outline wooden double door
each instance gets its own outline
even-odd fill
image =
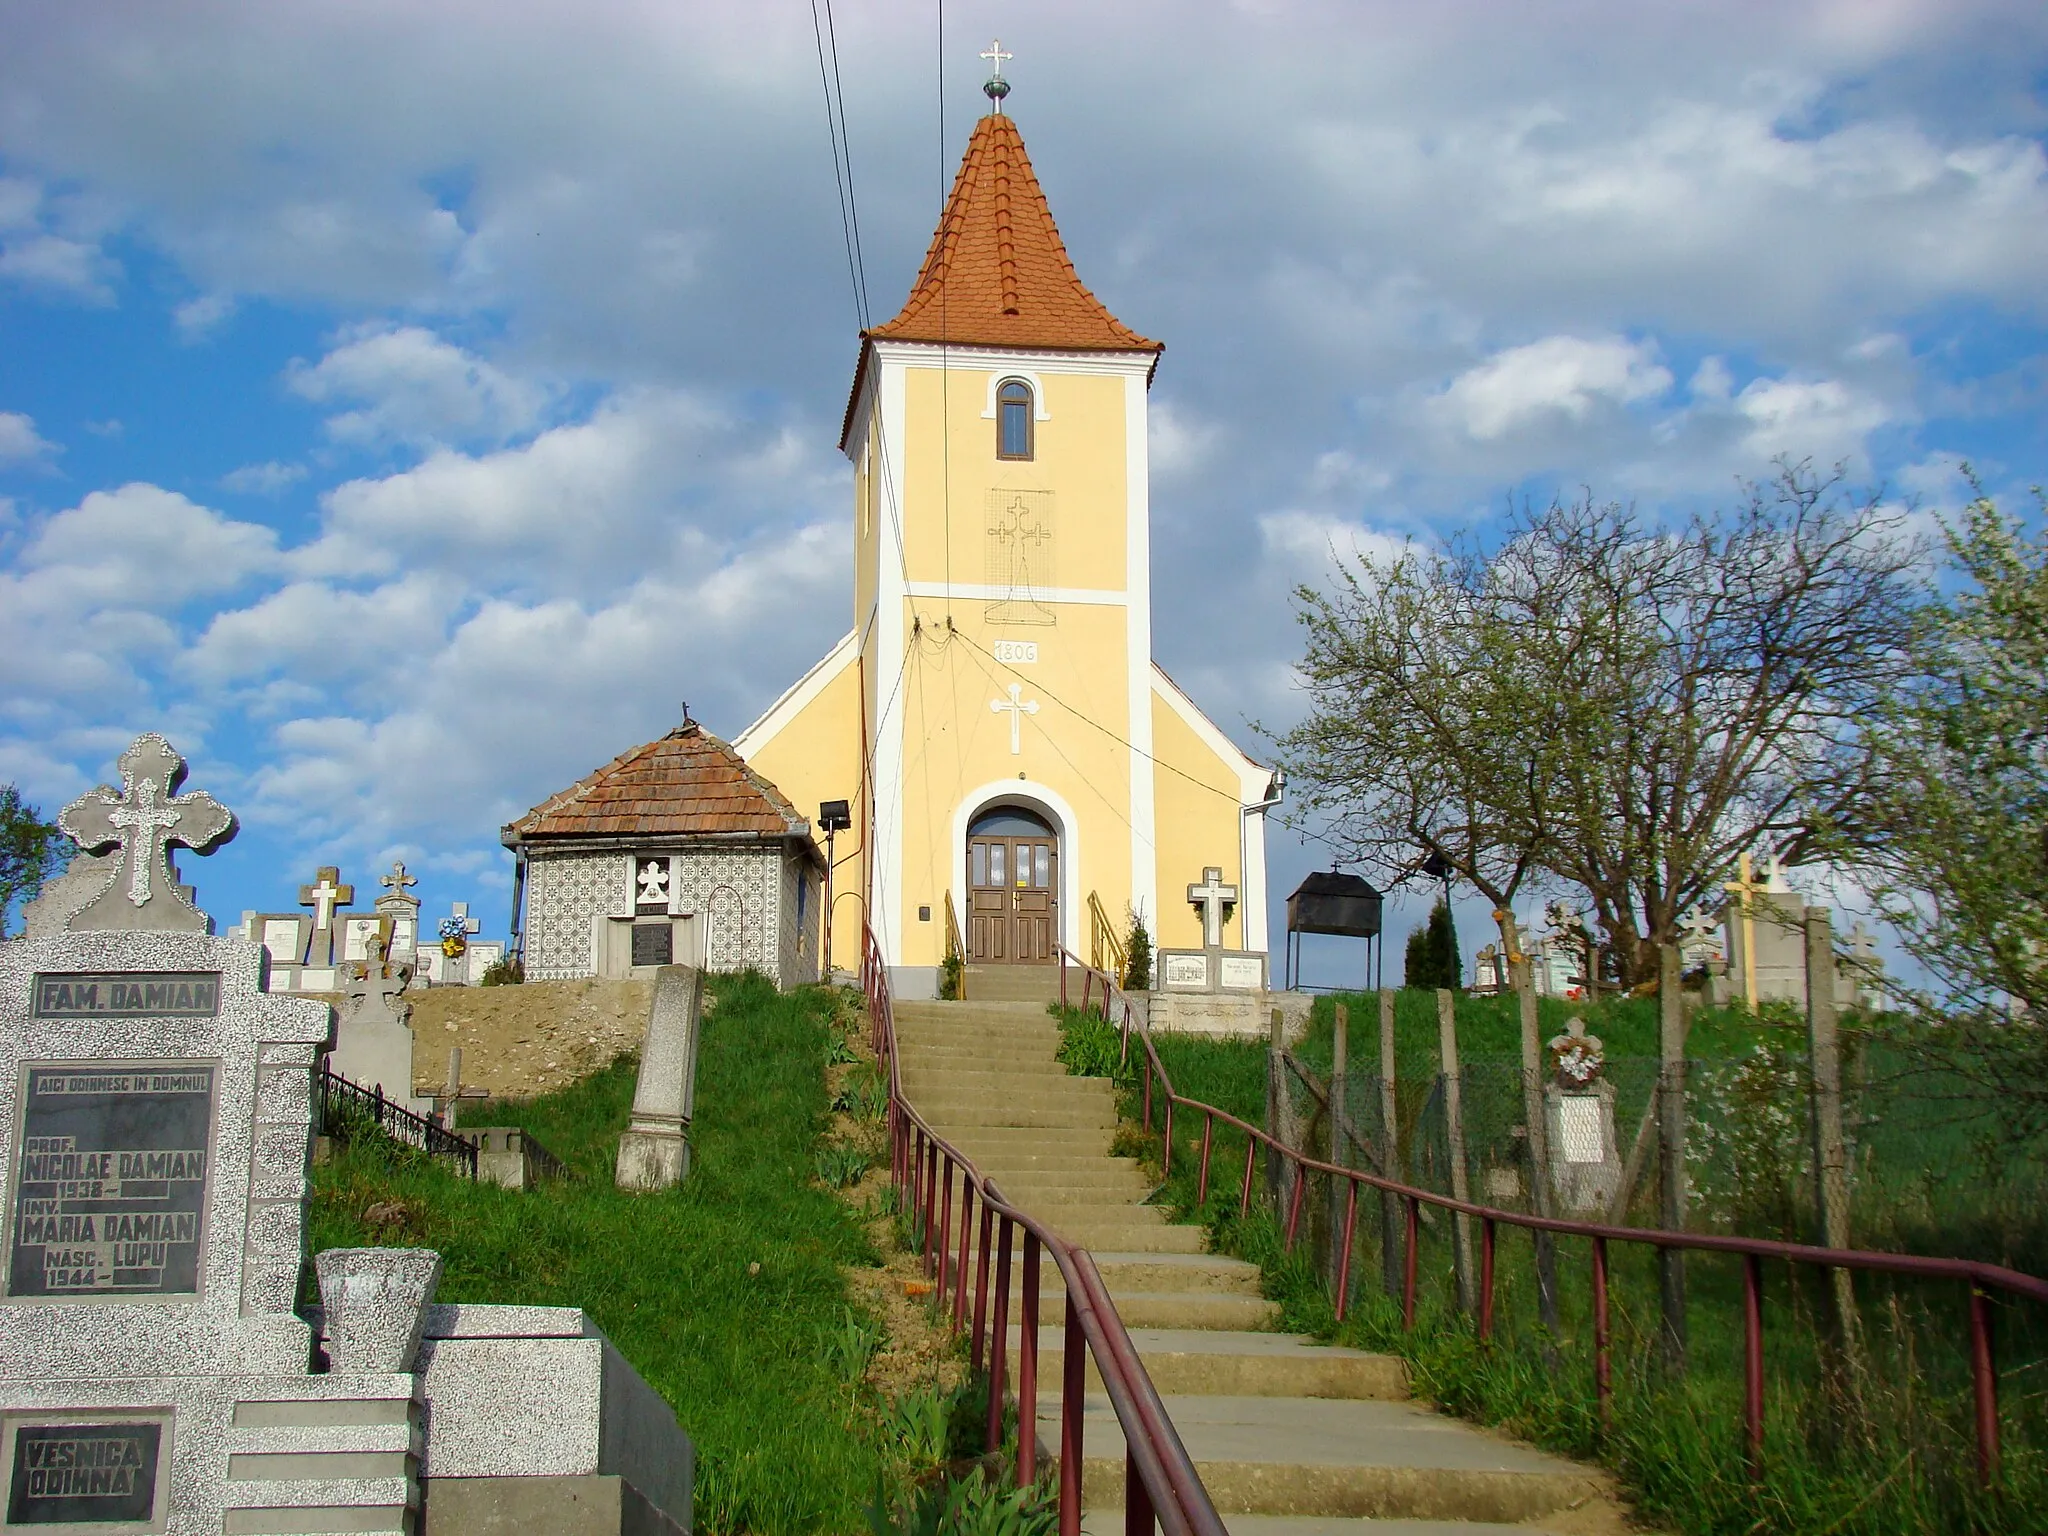
[[[966,853],[969,891],[969,958],[976,963],[1052,963],[1059,938],[1059,853],[1056,835],[1035,814],[1005,809],[979,818],[970,829]]]

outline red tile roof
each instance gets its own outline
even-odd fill
[[[1143,337],[1118,321],[1080,280],[1060,236],[1013,119],[994,112],[978,120],[919,277],[902,311],[892,320],[863,334],[870,338],[1056,350],[1161,351],[1163,344]]]
[[[748,767],[729,744],[690,721],[658,740],[629,750],[503,829],[506,843],[555,838],[639,840],[654,837],[729,836],[751,834],[768,839],[808,834],[808,825],[775,786]]]

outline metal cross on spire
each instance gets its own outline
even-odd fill
[[[979,56],[992,62],[992,75],[982,88],[990,100],[992,113],[1000,113],[1003,100],[1011,89],[1002,74],[1002,64],[1015,55],[1002,49],[999,39],[992,41],[990,49],[982,52]]]
[[[170,862],[172,847],[183,846],[203,855],[231,838],[238,828],[234,816],[207,793],[178,794],[186,772],[185,761],[162,735],[150,732],[138,738],[118,760],[123,788],[100,785],[63,809],[57,825],[91,855],[120,849],[120,869],[107,887],[70,917],[66,926],[75,931],[111,929],[210,933],[212,923],[183,895]]]

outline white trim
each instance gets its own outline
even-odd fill
[[[912,598],[1005,601],[1015,598],[1014,588],[989,584],[956,582],[948,586],[944,583],[911,582],[906,593]],[[1032,589],[1031,596],[1037,601],[1080,605],[1125,606],[1131,601],[1127,593],[1108,589],[1056,588]]]
[[[1069,802],[1048,786],[1021,778],[992,780],[969,792],[955,807],[950,855],[955,912],[969,923],[966,857],[967,830],[975,813],[1002,800],[1025,802],[1047,812],[1056,824],[1061,860],[1060,920],[1055,942],[1071,948],[1081,908],[1079,820]],[[971,948],[971,936],[963,931],[962,942]]]
[[[881,420],[881,464],[886,465],[881,482],[877,538],[875,656],[876,714],[873,727],[874,847],[875,865],[869,921],[886,964],[903,964],[900,936],[903,898],[905,734],[908,708],[899,679],[910,661],[906,640],[903,532],[904,518],[906,383],[903,366],[879,358],[877,389]]]
[[[1041,373],[1118,375],[1149,378],[1159,355],[1154,352],[1043,351],[898,341],[871,341],[877,364],[962,370],[985,368],[1008,372],[1030,369]]]
[[[1129,769],[1130,876],[1131,902],[1155,932],[1158,921],[1156,815],[1151,692],[1149,545],[1149,454],[1147,382],[1131,374],[1125,385],[1126,471],[1127,478],[1126,615],[1128,738],[1132,748]]]
[[[991,372],[988,381],[985,411],[981,414],[983,419],[992,420],[996,418],[996,395],[1002,384],[1012,381],[1025,383],[1033,393],[1034,421],[1046,421],[1051,419],[1046,403],[1045,390],[1036,372],[1018,368],[1006,368]]]
[[[826,688],[858,656],[857,633],[850,631],[765,711],[732,741],[733,749],[744,759],[768,743],[818,697]]]

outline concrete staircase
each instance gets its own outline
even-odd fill
[[[1205,1252],[1200,1228],[1171,1225],[1144,1200],[1150,1191],[1137,1160],[1109,1155],[1117,1117],[1109,1082],[1069,1076],[1056,1058],[1059,1029],[1045,1007],[1058,993],[1052,967],[972,967],[965,1001],[895,1004],[905,1093],[939,1133],[975,1160],[1009,1197],[1068,1239],[1089,1248],[1173,1421],[1234,1535],[1478,1536],[1489,1531],[1617,1532],[1625,1528],[1601,1475],[1434,1412],[1409,1400],[1405,1367],[1392,1357],[1321,1346],[1273,1332],[1278,1308],[1260,1296],[1255,1266]],[[1124,1441],[1091,1362],[1086,1406],[1084,1491],[1091,1530],[1120,1530]],[[1046,1264],[1041,1307],[1041,1381],[1055,1394],[1061,1381],[1064,1309],[1058,1270]],[[1056,1395],[1041,1395],[1040,1439],[1056,1446],[1060,1405]]]

